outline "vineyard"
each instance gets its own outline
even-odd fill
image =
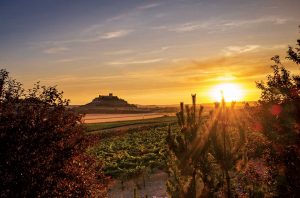
[[[96,156],[103,161],[104,165],[104,173],[118,179],[124,180],[144,174],[150,173],[154,170],[159,169],[165,169],[165,163],[167,146],[166,141],[168,126],[164,126],[154,126],[148,127],[141,129],[132,129],[128,131],[125,135],[108,138],[102,140],[94,147],[90,148],[88,152]],[[179,129],[175,124],[172,128],[175,130]]]
[[[51,197],[82,198],[300,198],[300,0],[228,0],[224,1],[194,0],[121,0],[117,1],[91,0],[87,1],[21,0],[0,0],[0,197],[33,198]]]

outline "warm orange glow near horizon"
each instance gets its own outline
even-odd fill
[[[261,95],[254,82],[266,80],[266,76],[272,71],[269,66],[274,63],[269,59],[275,55],[282,57],[283,64],[287,46],[295,42],[298,26],[300,22],[299,1],[291,0],[255,1],[202,1],[198,0],[150,1],[92,1],[88,3],[84,1],[65,1],[60,3],[28,0],[29,1],[7,1],[0,6],[0,17],[1,21],[0,32],[0,68],[6,68],[11,77],[22,83],[25,89],[31,89],[35,82],[39,82],[43,85],[50,86],[56,85],[59,90],[64,92],[64,97],[71,100],[71,105],[83,105],[89,103],[100,94],[105,95],[111,92],[132,104],[149,105],[173,105],[182,102],[191,103],[191,93],[197,93],[198,103],[211,103],[222,100],[220,90],[224,91],[226,101],[257,101]],[[298,68],[286,66],[288,70],[299,72]]]
[[[221,101],[222,99],[222,93],[224,96],[224,98],[226,102],[239,101],[245,100],[244,99],[244,92],[240,85],[236,83],[223,83],[217,85],[212,88],[210,93],[212,100],[217,101]]]

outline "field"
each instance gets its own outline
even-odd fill
[[[139,113],[137,114],[87,114],[83,117],[82,121],[87,124],[92,123],[101,123],[106,122],[104,123],[111,122],[127,121],[132,120],[140,120],[144,119],[157,118],[165,116],[173,116],[176,114],[174,113]]]
[[[119,197],[117,196],[120,192],[126,197],[132,195],[134,189],[137,188],[141,194],[154,195],[166,195],[165,183],[166,181],[166,175],[164,172],[166,165],[165,161],[167,148],[166,139],[169,124],[173,130],[179,129],[176,123],[177,121],[175,117],[159,117],[161,118],[156,118],[141,120],[115,122],[86,124],[88,134],[94,133],[102,135],[103,139],[94,146],[88,149],[88,153],[92,154],[102,161],[104,166],[103,170],[105,174],[112,177],[115,181],[110,192],[110,197]],[[122,134],[118,132],[122,130]]]
[[[177,106],[176,107],[168,106],[164,106],[148,105],[150,106],[139,105],[138,108],[132,107],[121,107],[103,106],[83,105],[81,106],[73,106],[75,111],[85,114],[116,114],[114,115],[121,114],[156,114],[162,114],[166,112],[169,113],[173,113],[178,111]]]
[[[156,168],[164,168],[164,160],[166,149],[166,140],[167,130],[168,126],[159,126],[157,127],[150,127],[142,129],[129,129],[126,134],[122,136],[118,136],[107,138],[103,140],[97,145],[89,150],[89,152],[104,160],[104,170],[106,174],[114,177],[115,178],[130,178],[136,176],[147,169],[152,170]]]
[[[93,123],[87,123],[85,124],[86,128],[86,131],[89,133],[95,133],[100,132],[103,130],[114,129],[122,127],[124,128],[128,128],[144,126],[151,125],[156,125],[172,123],[177,122],[176,117],[172,116],[165,116],[161,117],[146,119],[142,119],[130,120],[113,122]]]
[[[114,198],[207,198],[300,198],[300,0],[264,0],[241,1],[167,0],[79,1],[29,0],[25,1],[1,0],[0,5],[0,66],[0,160],[0,197],[15,197],[28,198],[35,197]]]

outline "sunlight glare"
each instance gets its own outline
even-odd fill
[[[241,86],[237,84],[231,83],[222,83],[224,84],[219,84],[215,86],[211,89],[211,96],[213,101],[218,101],[218,102],[222,100],[222,96],[221,92],[223,92],[224,96],[226,102],[237,101],[241,101],[243,98],[243,92]]]

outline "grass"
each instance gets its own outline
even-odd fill
[[[87,133],[88,132],[95,132],[103,130],[126,126],[143,125],[152,125],[173,123],[177,122],[177,120],[175,116],[165,116],[163,117],[154,118],[146,119],[135,120],[125,121],[110,122],[100,123],[91,123],[85,124]]]

